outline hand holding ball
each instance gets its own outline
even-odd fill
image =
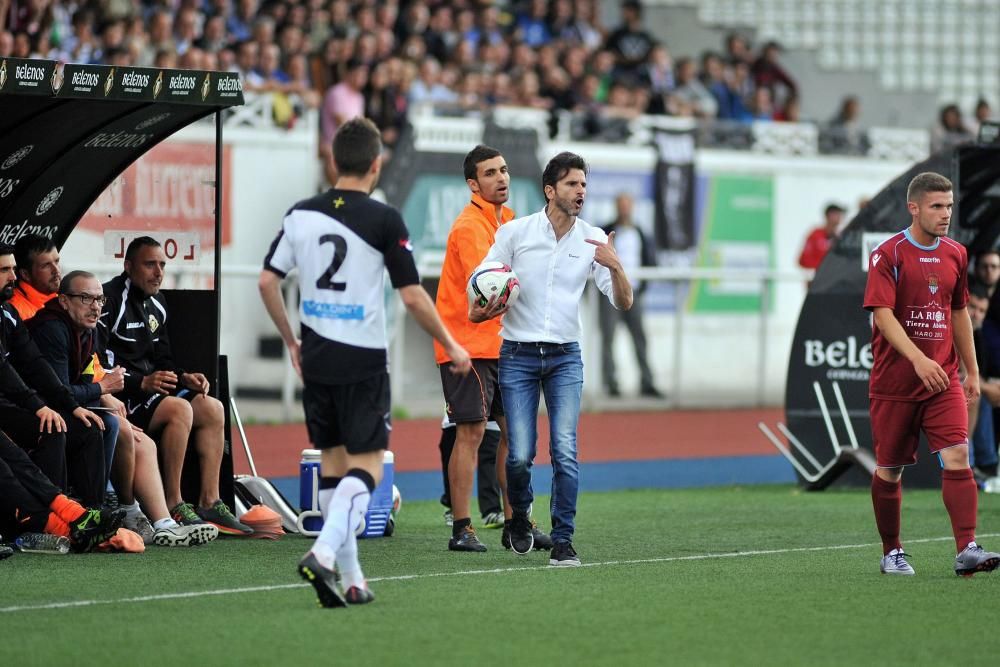
[[[518,279],[512,268],[500,262],[485,262],[475,269],[470,278],[467,287],[467,293],[470,304],[475,304],[481,307],[485,307],[492,297],[496,297],[495,304],[503,310],[509,309],[517,300],[520,290]]]

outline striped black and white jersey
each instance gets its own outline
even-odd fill
[[[299,270],[302,367],[304,379],[327,384],[343,384],[356,382],[385,371],[387,367],[384,277],[387,268],[393,288],[420,284],[408,232],[398,210],[373,200],[362,192],[334,189],[297,204],[285,216],[282,226],[264,261],[264,268],[283,277],[294,268]]]

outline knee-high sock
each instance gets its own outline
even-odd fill
[[[374,488],[374,479],[365,470],[351,469],[344,477],[337,486],[329,503],[323,527],[314,547],[313,551],[324,567],[333,568],[335,557],[347,539],[356,529],[368,508],[371,492]],[[350,569],[360,569],[359,565]],[[358,561],[355,555],[354,562]]]
[[[319,483],[318,498],[319,510],[322,514],[324,519],[326,518],[329,504],[338,485],[342,478],[341,477],[325,476],[320,478]]]
[[[958,552],[964,550],[969,543],[975,540],[975,534],[978,499],[978,491],[974,478],[972,470],[967,468],[962,470],[942,470],[942,497],[950,518]]]
[[[887,554],[894,549],[901,548],[899,537],[900,529],[901,499],[901,482],[891,482],[884,480],[876,474],[872,479],[871,493],[877,528],[883,544],[883,553]]]

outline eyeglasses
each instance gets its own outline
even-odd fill
[[[66,296],[79,299],[83,305],[88,306],[96,303],[101,306],[105,305],[106,301],[106,297],[103,295],[94,295],[78,293],[67,293]]]

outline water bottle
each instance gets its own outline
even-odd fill
[[[71,543],[67,537],[60,536],[43,533],[33,533],[30,532],[22,534],[16,538],[15,543],[20,551],[28,553],[65,554],[70,552]]]

